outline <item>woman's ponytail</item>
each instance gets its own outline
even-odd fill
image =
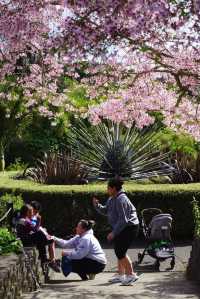
[[[82,228],[86,230],[86,231],[89,230],[94,227],[95,223],[95,221],[93,220],[87,220],[84,219],[80,220],[80,221]]]
[[[95,225],[95,221],[93,220],[88,220],[88,229],[90,229],[94,227]]]

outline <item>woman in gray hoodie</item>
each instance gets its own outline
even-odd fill
[[[115,277],[110,280],[111,283],[120,282],[124,285],[128,285],[137,280],[138,276],[134,273],[131,261],[127,254],[126,255],[127,251],[135,237],[137,236],[139,228],[139,221],[137,215],[136,209],[129,199],[125,193],[122,188],[123,182],[119,179],[111,179],[108,183],[108,190],[109,198],[105,205],[100,204],[97,198],[93,197],[93,204],[96,210],[100,213],[108,217],[108,221],[111,227],[112,227],[112,231],[107,236],[108,241],[113,241],[115,253],[118,260],[118,273]]]
[[[107,261],[106,260],[105,254],[100,245],[98,241],[94,236],[92,227],[94,226],[95,222],[91,220],[87,220],[81,219],[76,227],[76,236],[69,240],[65,240],[54,237],[55,243],[62,248],[66,248],[67,250],[62,252],[62,270],[64,275],[67,276],[72,272],[76,273],[80,276],[82,280],[85,280],[94,278],[94,275],[103,271],[105,267]]]

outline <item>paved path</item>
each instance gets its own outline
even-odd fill
[[[169,261],[166,261],[161,264],[161,272],[154,272],[152,264],[155,261],[148,256],[145,257],[144,262],[139,266],[135,266],[136,270],[140,277],[138,281],[131,286],[123,286],[119,284],[109,284],[108,280],[116,269],[116,261],[112,249],[106,248],[105,249],[109,263],[106,268],[105,272],[96,276],[95,280],[81,281],[78,275],[71,273],[67,279],[61,274],[54,274],[50,283],[43,286],[39,291],[29,294],[23,296],[23,299],[98,299],[102,298],[107,299],[124,299],[128,298],[141,299],[200,299],[200,287],[198,284],[185,280],[185,270],[191,247],[187,243],[183,246],[179,245],[175,246],[175,254],[177,255],[175,267],[173,271],[166,271],[166,269],[169,265]],[[133,262],[137,260],[137,255],[138,251],[144,249],[139,247],[129,250],[129,254],[133,261]],[[59,255],[61,251],[57,250],[57,254]]]

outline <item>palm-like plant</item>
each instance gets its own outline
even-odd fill
[[[90,170],[90,172],[98,178],[105,179],[117,176],[121,176],[125,179],[141,179],[170,174],[174,170],[166,162],[168,157],[168,153],[161,154],[158,149],[156,143],[157,133],[153,130],[139,131],[136,127],[126,128],[118,124],[108,123],[102,123],[96,126],[89,127],[80,121],[77,126],[72,128],[69,138],[72,148],[78,157]]]

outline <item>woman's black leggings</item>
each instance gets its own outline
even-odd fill
[[[133,225],[131,226],[126,226],[114,239],[114,247],[115,253],[117,257],[119,260],[125,257],[126,255],[126,253],[131,244],[133,240],[137,237],[139,229],[139,225]]]

